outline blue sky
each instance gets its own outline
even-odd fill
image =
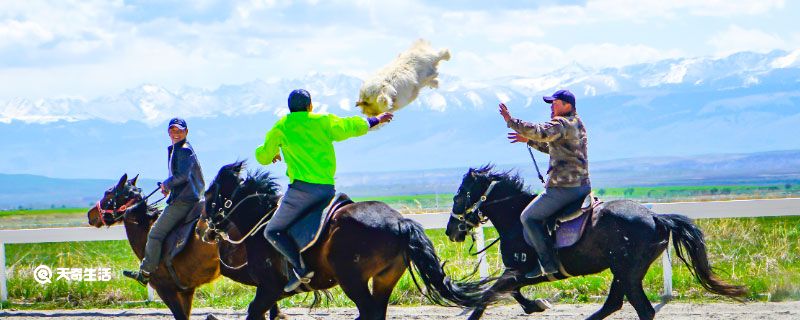
[[[555,70],[573,62],[596,68],[619,66],[676,57],[722,56],[739,51],[793,50],[800,47],[800,31],[795,27],[800,9],[798,2],[765,0],[695,1],[606,0],[592,1],[379,1],[354,0],[266,1],[123,1],[64,0],[58,1],[3,1],[0,5],[0,102],[15,98],[81,97],[88,98],[117,93],[147,82],[175,89],[185,86],[215,88],[222,84],[239,84],[257,79],[296,78],[313,72],[344,73],[363,77],[379,69],[418,38],[427,38],[436,47],[449,47],[454,58],[440,67],[443,73],[476,80],[513,75],[532,76]]]

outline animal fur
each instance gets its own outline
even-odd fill
[[[437,68],[440,61],[450,59],[450,52],[446,49],[435,51],[427,40],[419,39],[406,51],[402,53],[393,61],[382,69],[373,77],[365,81],[360,90],[359,100],[356,102],[356,106],[361,108],[363,113],[368,116],[375,116],[383,112],[398,110],[414,101],[423,87],[438,88],[438,73]]]

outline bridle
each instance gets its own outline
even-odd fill
[[[277,205],[264,215],[260,221],[255,224],[253,228],[246,233],[240,240],[232,240],[225,230],[222,230],[222,224],[229,221],[233,214],[240,205],[252,198],[258,198],[260,199],[268,194],[260,194],[257,192],[247,196],[240,200],[234,205],[232,201],[236,194],[237,188],[231,196],[231,198],[223,198],[222,206],[217,209],[216,217],[221,217],[221,219],[212,219],[210,215],[207,212],[205,220],[209,230],[220,236],[221,238],[230,243],[235,245],[240,244],[255,233],[259,229],[263,227],[278,207]],[[212,209],[215,207],[217,202],[220,198],[219,185],[217,185],[215,189],[215,197],[211,204]],[[207,242],[208,242],[208,239],[202,239]]]
[[[102,199],[98,200],[95,206],[99,213],[99,218],[104,226],[109,226],[123,219],[126,215],[128,211],[137,207],[144,202],[157,191],[161,189],[160,184],[157,188],[145,197],[141,197],[141,188],[136,188],[132,190],[133,196],[125,203],[118,207],[116,207],[116,200],[121,194],[115,190],[114,195],[109,202],[111,205],[111,209],[107,209],[103,208],[101,203]],[[111,217],[111,222],[107,223],[103,216],[110,213]],[[159,202],[165,198],[164,197],[152,203],[154,204]]]
[[[478,201],[464,211],[464,213],[458,214],[452,211],[450,216],[459,220],[458,229],[459,231],[466,232],[484,223],[488,220],[482,212],[480,208],[488,198],[489,195],[498,183],[499,182],[493,179]],[[470,193],[468,190],[465,198],[471,199]],[[470,217],[475,216],[475,221],[471,221]]]
[[[500,181],[492,180],[487,188],[479,199],[465,210],[464,213],[458,214],[451,212],[451,216],[459,221],[458,230],[462,232],[467,232],[485,223],[490,219],[483,213],[481,209],[491,205],[506,201],[518,196],[517,194],[509,196],[499,199],[486,202],[490,194]],[[465,198],[471,199],[470,193],[468,190]]]
[[[114,223],[121,220],[126,214],[129,208],[133,207],[136,202],[138,201],[137,196],[140,196],[140,192],[134,191],[134,196],[130,198],[127,202],[118,207],[116,205],[116,198],[120,195],[116,192],[110,201],[111,209],[106,209],[102,207],[101,200],[98,200],[95,206],[99,213],[99,218],[102,224],[106,226],[109,226]],[[110,223],[107,223],[104,217],[106,214],[110,214],[112,219]],[[137,188],[136,190],[141,190]]]

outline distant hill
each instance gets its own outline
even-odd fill
[[[0,209],[35,208],[66,207],[86,207],[97,201],[107,189],[114,185],[118,180],[87,179],[60,179],[24,174],[0,174]],[[140,180],[139,183],[155,186],[155,181],[149,180]]]
[[[800,150],[790,150],[742,154],[729,154],[663,158],[634,158],[593,162],[590,167],[594,188],[660,185],[722,185],[795,183],[800,182]],[[0,174],[0,209],[29,208],[48,208],[52,206],[85,207],[95,202],[105,190],[118,180],[84,179],[57,179],[31,175],[16,175]],[[448,195],[454,193],[468,167],[451,168],[386,172],[360,172],[340,173],[337,177],[337,189],[353,196],[378,196],[438,193]],[[541,188],[531,162],[497,165],[497,170],[517,170],[525,178],[528,185],[535,189]],[[141,179],[139,185],[148,192],[155,186],[156,181],[151,179]],[[536,154],[542,170],[546,170],[546,155]],[[272,170],[274,176],[281,177],[280,182],[285,186],[286,182],[282,171]],[[213,177],[208,175],[205,180],[210,183]]]

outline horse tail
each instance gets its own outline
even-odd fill
[[[475,281],[462,281],[454,282],[445,274],[443,267],[432,243],[425,233],[423,227],[418,223],[409,219],[401,218],[399,223],[400,234],[406,237],[407,241],[405,260],[413,281],[418,289],[430,302],[443,306],[451,306],[455,305],[467,308],[475,307],[481,300],[482,294],[487,284],[494,279],[486,279]],[[415,268],[425,289],[424,291],[418,282],[414,270]]]
[[[704,288],[710,292],[730,297],[737,299],[747,295],[748,291],[744,286],[734,285],[728,283],[722,280],[714,273],[712,268],[709,263],[707,254],[706,245],[703,233],[697,225],[689,218],[683,215],[671,214],[658,214],[653,216],[657,223],[665,227],[671,232],[676,253],[679,258],[687,267]],[[685,259],[687,254],[689,259]]]

